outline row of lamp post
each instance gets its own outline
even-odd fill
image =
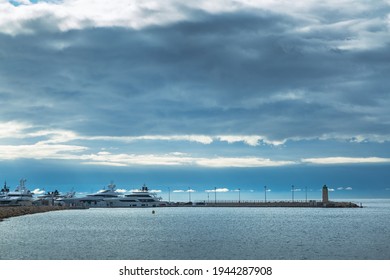
[[[264,186],[264,202],[267,202],[267,193],[268,189],[267,186]],[[292,198],[292,202],[294,202],[294,199],[295,187],[293,184],[291,188]],[[191,202],[191,195],[192,189],[189,187],[188,186],[189,202]],[[238,196],[239,194],[238,202],[241,203],[241,196],[240,194],[241,190],[242,189],[238,188]],[[216,186],[214,189],[214,196],[215,196],[214,200],[215,204],[217,201],[216,190]],[[305,199],[307,203],[307,187],[305,187]],[[170,189],[168,186],[169,195],[168,193],[169,201],[170,203]],[[209,192],[208,194],[208,202],[210,201]]]

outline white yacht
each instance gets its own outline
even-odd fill
[[[110,207],[158,207],[167,206],[167,201],[162,201],[162,197],[157,197],[157,194],[149,191],[147,186],[144,184],[141,189],[133,191],[131,194],[126,194],[122,197],[120,197],[113,199],[108,199],[105,201],[109,202]]]
[[[56,190],[51,192],[50,191],[45,193],[41,195],[38,195],[37,198],[36,202],[33,204],[38,205],[61,205],[58,203],[56,203],[56,201],[63,198],[70,197],[68,192],[66,195],[60,193],[58,190]]]
[[[88,195],[84,197],[76,198],[75,197],[69,198],[61,198],[57,200],[57,204],[63,204],[67,205],[72,204],[94,208],[120,207],[124,208],[133,207],[157,207],[166,206],[168,202],[162,201],[162,197],[157,197],[156,193],[149,192],[148,188],[144,184],[141,189],[133,191],[131,194],[124,195],[114,189],[117,187],[111,183],[107,188],[96,193]]]
[[[116,186],[116,185],[112,183],[106,187],[108,188],[106,189],[101,190],[96,193],[87,195],[87,196],[79,198],[73,198],[73,200],[79,202],[77,203],[85,204],[89,207],[112,207],[110,201],[112,199],[114,200],[119,198],[122,194],[115,190]]]
[[[6,197],[9,191],[10,191],[6,183],[5,181],[4,186],[0,191],[0,200],[5,197]]]
[[[70,192],[65,193],[67,194],[60,194],[54,199],[53,204],[56,205],[62,206],[66,205],[71,206],[80,204],[79,200],[80,199],[75,197],[75,192],[73,191]]]
[[[0,198],[0,205],[7,206],[27,206],[32,205],[33,201],[35,200],[31,191],[27,189],[25,185],[26,179],[21,179],[20,182],[19,186],[16,187],[15,191],[3,192],[3,194]]]

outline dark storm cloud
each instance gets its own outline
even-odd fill
[[[91,135],[200,134],[258,134],[274,139],[316,137],[328,134],[341,135],[389,135],[389,82],[386,76],[390,67],[386,61],[389,46],[385,43],[371,48],[342,48],[354,34],[352,29],[325,26],[302,31],[311,22],[265,11],[228,13],[215,15],[194,11],[192,19],[165,26],[154,26],[138,30],[123,28],[93,28],[61,32],[48,28],[47,20],[35,21],[34,26],[47,26],[34,34],[12,36],[0,34],[0,73],[1,119],[22,121],[53,128],[60,127]],[[380,22],[371,27],[371,35],[383,32]]]

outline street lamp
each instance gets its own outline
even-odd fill
[[[215,205],[217,201],[216,196],[216,187],[214,188],[215,196]]]
[[[169,202],[170,204],[170,187],[168,187],[168,192]]]
[[[307,186],[305,186],[305,198],[307,204]]]
[[[265,202],[266,204],[267,201],[266,193],[267,191],[267,186],[264,186]]]
[[[238,189],[239,197],[239,204],[240,202],[240,188]]]
[[[191,202],[191,189],[192,188],[188,187],[189,198],[189,202]]]
[[[295,189],[294,185],[292,185],[292,202],[294,202],[294,195]]]

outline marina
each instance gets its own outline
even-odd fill
[[[5,183],[0,193],[0,219],[29,214],[59,210],[74,209],[105,208],[127,208],[182,207],[261,207],[326,208],[356,208],[364,206],[351,202],[330,201],[328,194],[328,188],[325,184],[322,189],[322,200],[290,201],[247,201],[243,200],[233,201],[224,200],[185,202],[177,202],[165,201],[155,193],[150,191],[145,184],[140,189],[132,191],[130,194],[123,194],[116,189],[116,185],[111,183],[106,188],[95,193],[80,197],[76,197],[74,191],[63,195],[56,191],[34,197],[33,193],[25,187],[26,180],[22,179],[14,191],[10,191]]]

